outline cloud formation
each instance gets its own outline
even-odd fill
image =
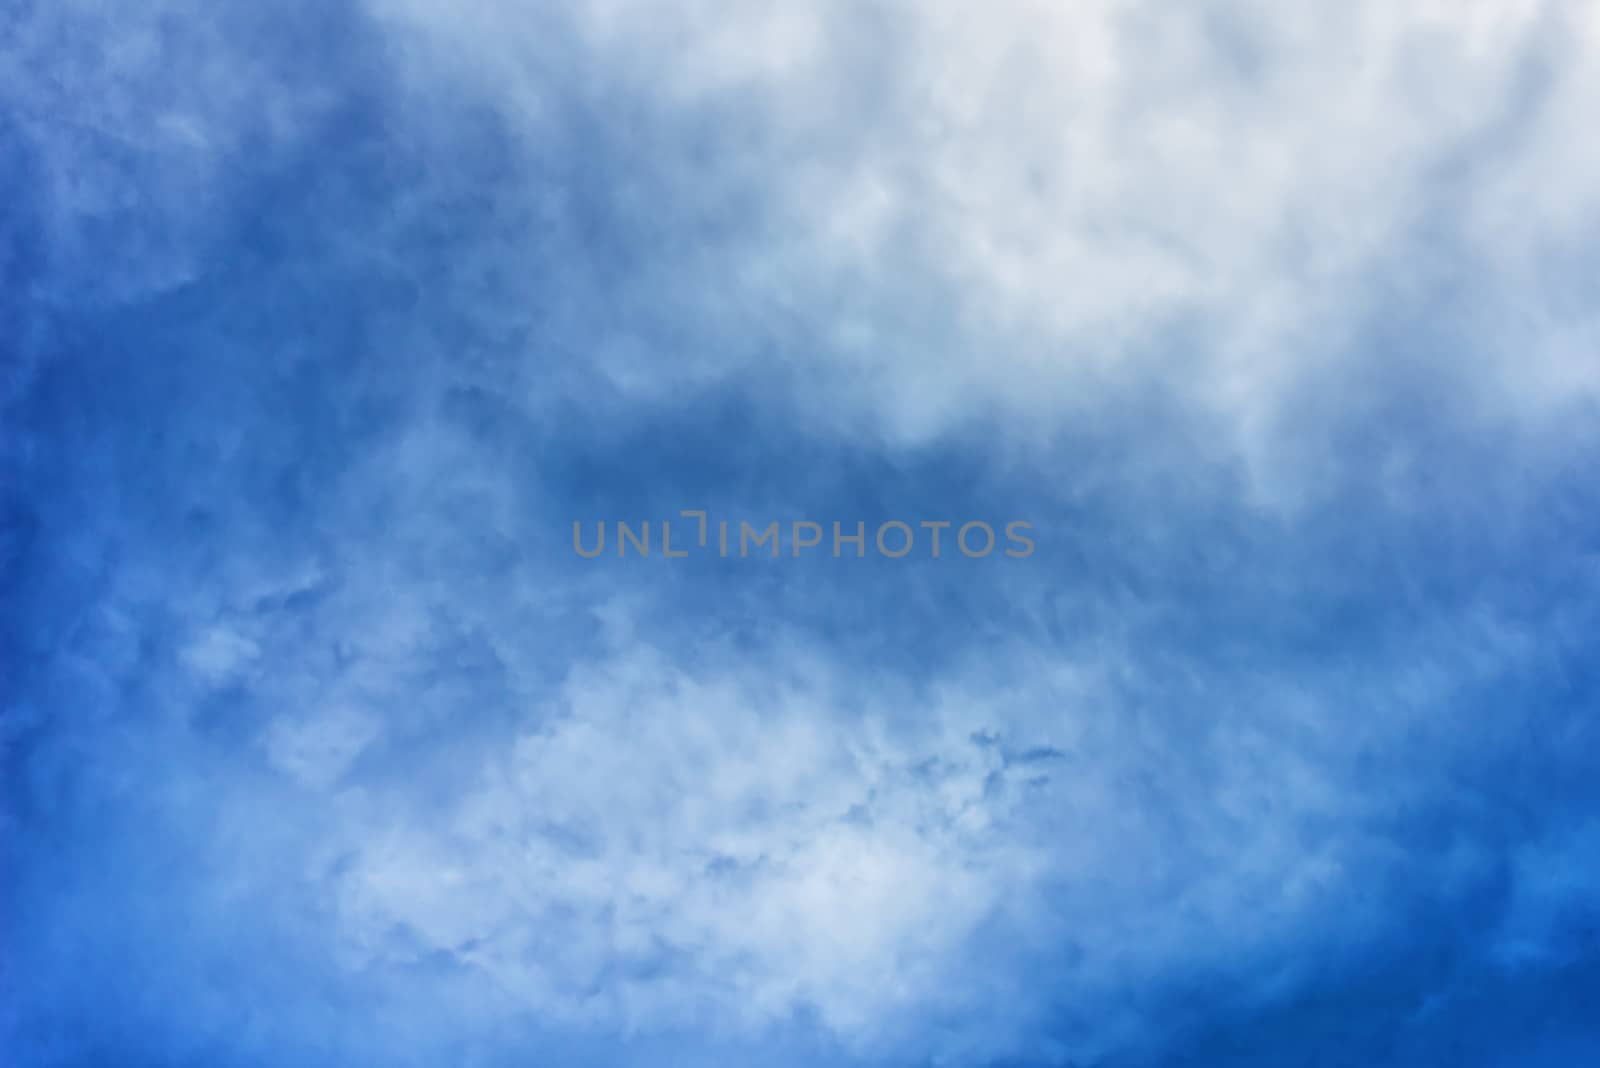
[[[1594,1053],[1596,788],[1600,521],[1594,254],[1600,177],[1584,119],[1600,77],[1600,17],[1593,3],[1209,5],[760,5],[381,1],[260,11],[167,4],[128,13],[77,0],[12,15],[0,86],[15,105],[0,181],[19,192],[6,234],[0,579],[6,894],[0,1038],[18,1063],[769,1064],[1570,1064]],[[1038,534],[1030,559],[580,560],[570,523],[670,518],[686,507],[737,520],[1028,519]]]

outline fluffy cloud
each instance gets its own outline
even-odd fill
[[[617,142],[649,159],[649,170],[612,187],[616,211],[663,236],[629,272],[643,297],[745,337],[659,360],[659,342],[617,324],[595,356],[625,386],[737,371],[766,337],[805,317],[792,354],[828,381],[846,375],[870,425],[917,439],[993,409],[1052,425],[1106,396],[1106,379],[1156,377],[1233,425],[1255,461],[1272,448],[1284,395],[1349,362],[1372,320],[1437,312],[1465,290],[1471,317],[1447,368],[1410,353],[1404,360],[1454,390],[1467,370],[1491,409],[1593,401],[1591,301],[1540,280],[1583,255],[1600,209],[1581,116],[1595,90],[1594,5],[1481,2],[1450,5],[1341,4],[1298,9],[1225,2],[1174,12],[1139,3],[953,5],[815,5],[785,11],[689,4],[666,13],[627,3],[588,3],[559,18],[533,4],[485,0],[461,10],[398,2],[374,6],[413,45],[409,70],[420,80],[471,63],[479,90],[524,129],[529,152],[543,152],[554,101],[568,96],[617,107],[620,130],[595,131],[597,152]],[[609,73],[601,82],[571,77],[575,67]]]

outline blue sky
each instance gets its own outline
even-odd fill
[[[1600,479],[1600,155],[1588,130],[1600,91],[1600,8],[1591,2],[1249,3],[742,4],[516,0],[106,4],[20,2],[0,12],[0,748],[3,762],[0,1059],[21,1066],[155,1065],[1564,1066],[1600,1062]],[[577,558],[572,523],[680,520],[682,508],[737,522],[1029,521],[1032,556],[865,558]]]

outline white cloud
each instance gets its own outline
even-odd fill
[[[380,722],[373,714],[351,707],[320,707],[302,715],[280,717],[269,726],[264,739],[269,764],[306,786],[324,789],[336,782],[362,752],[380,733]]]
[[[629,656],[574,675],[561,696],[561,712],[521,738],[504,758],[488,757],[482,782],[434,827],[377,835],[391,845],[365,848],[345,887],[347,931],[412,927],[430,948],[459,952],[549,1019],[631,1028],[668,1029],[709,1008],[714,1028],[758,1031],[812,1006],[827,1027],[857,1042],[883,1028],[885,1018],[935,994],[962,939],[992,905],[1010,860],[977,865],[956,817],[980,795],[984,765],[953,764],[937,781],[918,785],[913,754],[841,724],[822,695],[769,686],[754,669],[702,679],[684,675],[647,655]]]
[[[1128,989],[1158,989],[1173,976],[1209,971],[1239,983],[1242,996],[1274,998],[1298,983],[1296,962],[1348,951],[1380,936],[1395,919],[1363,887],[1410,863],[1383,830],[1395,807],[1432,790],[1423,765],[1413,785],[1372,794],[1358,754],[1451,734],[1436,693],[1404,698],[1374,691],[1387,713],[1347,724],[1341,699],[1274,676],[1213,681],[1228,705],[1170,707],[1155,720],[1136,710],[1162,692],[1158,680],[1020,647],[938,670],[922,703],[908,703],[891,680],[846,674],[788,640],[752,656],[700,642],[696,669],[674,666],[665,652],[637,642],[579,664],[553,698],[530,710],[510,743],[482,736],[460,750],[460,785],[434,807],[411,807],[379,779],[340,786],[317,850],[346,858],[329,875],[339,956],[352,971],[400,967],[440,953],[548,1026],[659,1035],[690,1025],[725,1039],[758,1039],[805,1010],[846,1047],[868,1054],[890,1048],[990,1057],[1017,1052],[1005,1024],[971,1014],[1017,976],[983,972],[983,941],[1001,931],[1051,950],[1048,983],[1006,995],[1019,1015],[1070,1009],[1094,1020],[1068,1052],[1086,1058],[1153,1037],[1145,1011],[1118,1005]],[[297,731],[280,748],[324,788],[347,763],[349,748]],[[935,1035],[917,1030],[942,1010],[960,1022]],[[1424,645],[1395,654],[1404,661],[1426,656]],[[989,683],[996,671],[1016,681],[1002,690]]]
[[[195,636],[181,653],[184,664],[191,674],[213,685],[217,685],[236,680],[259,656],[260,650],[254,641],[224,625],[217,625]]]
[[[734,373],[797,317],[805,326],[778,346],[783,368],[800,367],[819,421],[915,440],[990,413],[1044,431],[1096,408],[1112,381],[1155,380],[1216,421],[1269,498],[1301,492],[1279,458],[1289,397],[1376,368],[1360,346],[1370,318],[1438,307],[1432,293],[1473,285],[1473,327],[1458,334],[1463,350],[1425,371],[1497,413],[1530,405],[1534,420],[1596,394],[1592,300],[1551,301],[1542,270],[1600,219],[1584,122],[1595,86],[1594,5],[1512,0],[1396,5],[1379,1],[1288,6],[1237,1],[1183,7],[1116,0],[1081,3],[748,5],[591,3],[572,9],[569,24],[518,0],[480,0],[466,8],[386,0],[370,6],[410,44],[411,76],[471,81],[521,123],[530,153],[541,151],[559,93],[617,103],[632,123],[724,124],[703,156],[656,155],[655,226],[715,217],[722,201],[752,213],[721,237],[686,230],[670,263],[637,263],[638,292],[717,336],[666,354],[619,322],[586,352],[631,391]],[[601,197],[626,198],[623,175],[605,174]],[[573,50],[557,63],[552,39]]]

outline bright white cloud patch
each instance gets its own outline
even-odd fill
[[[724,126],[693,161],[668,150],[666,198],[650,207],[665,222],[715,213],[718,197],[756,205],[746,227],[682,249],[688,264],[645,264],[641,286],[734,330],[826,306],[803,355],[819,375],[860,383],[866,416],[916,439],[996,406],[1047,426],[1096,401],[1107,379],[1152,375],[1226,417],[1259,464],[1284,394],[1350,357],[1373,317],[1470,286],[1473,318],[1453,367],[1491,385],[1482,403],[1547,406],[1595,396],[1593,295],[1561,297],[1542,274],[1583,257],[1600,223],[1600,187],[1583,117],[1599,89],[1594,4],[1491,0],[1452,4],[1206,4],[1182,8],[1130,2],[759,6],[584,4],[562,19],[516,0],[480,0],[462,10],[396,0],[373,7],[404,29],[419,80],[466,62],[540,152],[552,100],[563,92],[639,95],[656,120]],[[701,352],[661,354],[613,338],[611,369],[622,383],[733,370]],[[564,85],[552,38],[608,74],[604,88]],[[709,281],[684,293],[667,279],[684,265]]]

